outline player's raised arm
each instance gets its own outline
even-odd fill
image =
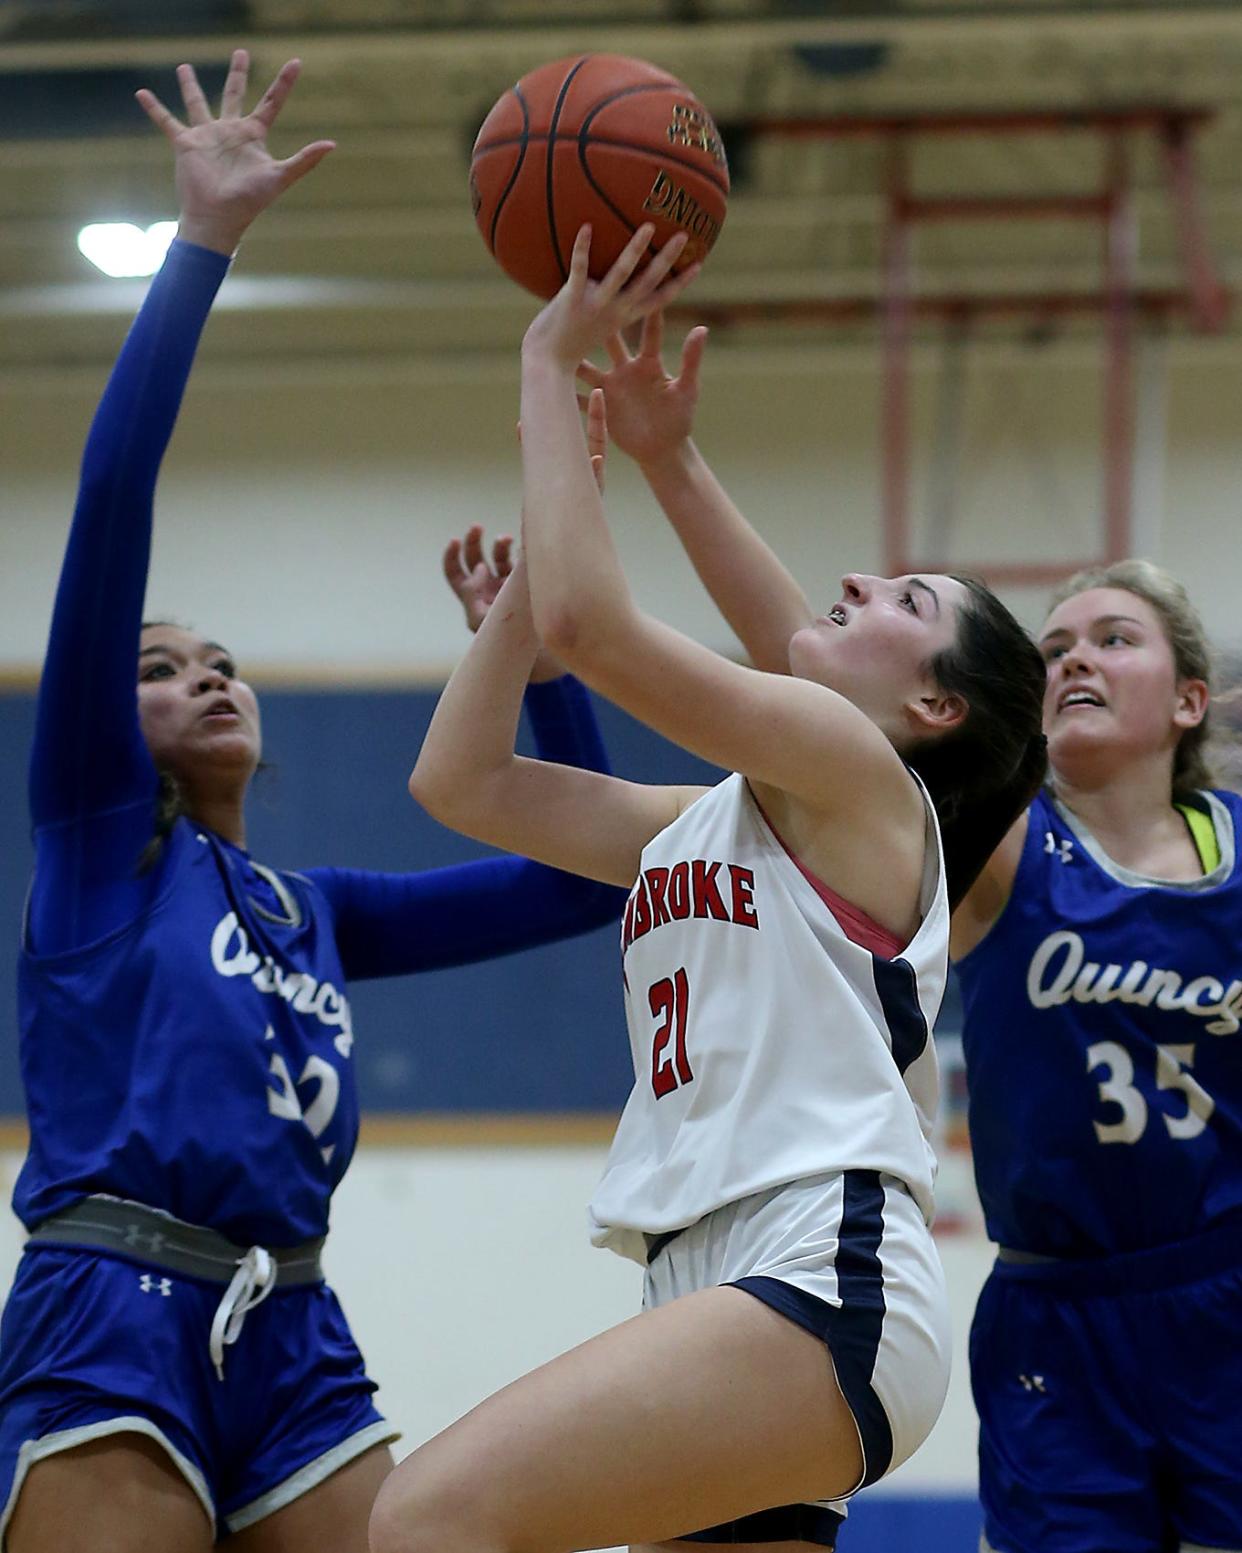
[[[536,630],[549,647],[595,688],[665,735],[712,762],[774,785],[824,810],[854,803],[860,780],[892,789],[894,801],[903,806],[908,780],[889,740],[873,720],[825,684],[800,677],[763,675],[739,666],[640,611],[630,594],[584,453],[572,379],[582,354],[594,343],[678,294],[694,272],[667,279],[682,244],[674,238],[646,269],[631,279],[652,233],[643,227],[602,283],[588,281],[589,231],[578,235],[568,284],[530,326],[523,349],[523,452],[527,549]],[[944,698],[915,715],[954,718],[957,702]]]
[[[812,622],[812,611],[800,586],[731,500],[691,438],[699,390],[699,374],[708,334],[705,327],[692,328],[684,341],[677,376],[670,378],[662,359],[663,311],[657,308],[643,320],[640,348],[632,355],[619,333],[604,342],[612,364],[606,372],[585,358],[578,367],[578,378],[604,394],[610,436],[619,448],[635,460],[682,543],[701,580],[757,668],[788,674],[788,644],[795,631]]]
[[[146,89],[137,93],[139,103],[173,147],[180,209],[179,235],[145,299],[107,384],[86,443],[75,510],[59,581],[39,697],[29,776],[30,806],[40,855],[29,918],[35,938],[46,950],[69,948],[133,907],[143,887],[135,872],[138,854],[149,835],[157,775],[139,721],[135,681],[150,546],[155,485],[207,315],[227,269],[227,260],[249,223],[329,152],[332,142],[316,141],[285,161],[275,161],[266,148],[266,135],[299,74],[296,60],[286,64],[251,114],[241,113],[249,64],[245,49],[233,54],[219,118],[213,118],[191,66],[178,67],[186,124]],[[80,828],[92,816],[91,834]]]

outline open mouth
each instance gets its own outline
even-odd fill
[[[1080,707],[1102,708],[1105,704],[1103,698],[1093,691],[1082,689],[1077,689],[1063,693],[1058,699],[1057,706],[1058,712]]]
[[[833,624],[843,627],[847,624],[848,618],[846,611],[842,604],[835,605],[825,618]]]
[[[237,719],[241,716],[235,705],[226,698],[222,698],[211,705],[202,715],[204,720],[229,719]]]

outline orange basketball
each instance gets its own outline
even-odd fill
[[[587,54],[551,62],[527,74],[495,104],[480,129],[471,157],[470,190],[476,221],[489,248],[509,277],[542,298],[551,298],[565,281],[575,236],[586,222],[592,226],[591,275],[601,279],[641,223],[655,222],[653,252],[679,231],[690,234],[677,268],[705,259],[722,227],[730,188],[724,148],[711,116],[684,84],[656,66],[621,55]]]

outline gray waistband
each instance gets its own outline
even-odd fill
[[[50,1245],[116,1253],[170,1272],[228,1285],[248,1250],[210,1229],[187,1223],[146,1205],[104,1196],[92,1196],[39,1223],[29,1236],[27,1246]],[[315,1284],[324,1280],[320,1259],[324,1238],[292,1247],[270,1251],[281,1287]]]

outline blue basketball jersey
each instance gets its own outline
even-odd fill
[[[1088,832],[1045,792],[1030,807],[1028,833],[1010,899],[990,933],[958,966],[965,1011],[964,1035],[974,1167],[990,1237],[1003,1245],[1050,1256],[1081,1259],[1166,1245],[1197,1233],[1242,1206],[1242,871],[1236,842],[1242,799],[1224,792],[1200,795],[1215,824],[1222,860],[1210,874],[1186,883],[1165,883],[1134,874],[1111,861]]]
[[[91,424],[40,685],[29,784],[36,859],[19,971],[19,1020],[32,1141],[13,1204],[28,1228],[91,1192],[134,1199],[247,1245],[289,1246],[325,1233],[330,1194],[353,1154],[358,1120],[346,979],[399,975],[475,961],[586,932],[619,917],[626,892],[517,858],[488,858],[423,872],[392,874],[324,867],[280,876],[253,863],[245,852],[185,819],[176,822],[149,870],[139,860],[153,834],[159,777],[140,729],[135,681],[157,476],[201,332],[228,261],[213,252],[177,240],[142,305]],[[586,691],[568,676],[528,689],[526,703],[540,758],[608,770]]]
[[[31,1132],[31,1149],[15,1190],[14,1208],[28,1227],[93,1191],[134,1199],[219,1231],[240,1244],[290,1245],[326,1233],[329,1197],[353,1154],[358,1125],[350,1011],[331,909],[320,890],[301,875],[255,876],[245,854],[183,818],[174,825],[158,865],[160,875],[149,910],[101,941],[61,954],[22,953],[19,976],[22,1058]]]

